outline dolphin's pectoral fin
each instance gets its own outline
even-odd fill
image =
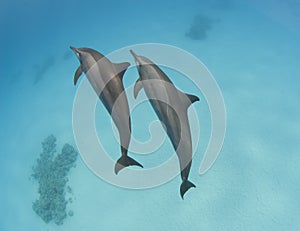
[[[143,87],[141,79],[139,78],[136,82],[134,86],[134,98],[136,98],[139,92]]]
[[[115,69],[118,74],[118,75],[121,79],[122,80],[125,73],[125,72],[130,65],[130,63],[128,62],[124,62],[122,63],[114,63],[114,65]]]
[[[76,71],[74,77],[74,84],[75,86],[77,82],[82,73],[82,69],[81,66],[79,66]]]
[[[138,166],[142,168],[143,168],[143,166],[135,160],[132,158],[126,155],[122,155],[118,160],[116,164],[115,165],[115,174],[118,174],[119,171],[126,167],[131,166]]]
[[[193,95],[189,94],[186,94],[186,95],[189,99],[191,103],[191,104],[195,102],[200,100],[198,96]]]
[[[191,182],[187,180],[184,180],[181,185],[180,188],[180,194],[183,200],[184,198],[184,194],[192,187],[196,188],[194,187],[197,187]]]

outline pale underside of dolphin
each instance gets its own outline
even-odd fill
[[[123,84],[122,79],[125,72],[130,65],[128,62],[120,63],[113,63],[100,53],[97,51],[90,48],[78,48],[70,47],[77,56],[81,64],[75,72],[74,81],[75,86],[81,74],[84,72],[94,90],[99,97],[111,116],[118,130],[120,139],[122,157],[120,157],[115,166],[115,172],[116,174],[125,167],[134,165],[142,167],[142,165],[127,155],[129,145],[131,137],[131,122],[128,103]]]
[[[136,55],[131,49],[130,51],[135,60],[140,77],[136,82],[134,89],[134,96],[137,97],[139,91],[143,88],[152,106],[161,122],[169,137],[178,157],[180,166],[182,182],[180,189],[180,194],[182,198],[187,191],[192,187],[197,187],[192,183],[188,179],[192,161],[192,144],[190,128],[187,111],[190,105],[194,102],[200,100],[197,96],[186,94],[177,89],[165,73],[156,65],[152,61],[145,57]]]

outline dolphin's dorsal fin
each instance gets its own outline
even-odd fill
[[[187,94],[177,89],[179,95],[185,102],[188,101],[187,104],[187,108],[192,104],[195,102],[200,100],[199,97],[196,96],[191,94]]]
[[[122,63],[115,63],[113,64],[117,73],[118,73],[118,75],[121,79],[122,80],[125,73],[125,72],[130,65],[130,63],[128,62],[124,62]]]
[[[74,76],[74,84],[75,86],[77,82],[82,73],[82,71],[81,64],[77,69]]]
[[[140,77],[136,82],[134,86],[134,98],[136,98],[139,92],[142,88],[143,87],[142,82]]]
[[[189,99],[191,103],[191,104],[195,102],[200,100],[199,97],[191,94],[185,94]]]

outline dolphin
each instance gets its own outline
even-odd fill
[[[139,74],[139,78],[136,82],[134,88],[134,97],[136,98],[140,90],[143,88],[150,102],[170,139],[178,157],[181,173],[182,182],[180,188],[180,194],[183,200],[184,198],[184,194],[192,187],[196,187],[193,183],[188,180],[188,178],[192,162],[192,146],[191,135],[187,111],[190,105],[194,102],[200,100],[197,96],[186,94],[176,88],[168,77],[159,67],[146,57],[136,55],[131,49],[130,51],[135,60]]]
[[[125,167],[135,165],[140,167],[144,167],[132,158],[127,155],[131,136],[131,122],[127,97],[124,91],[124,87],[122,81],[123,76],[125,72],[130,65],[128,62],[120,63],[113,63],[99,52],[90,48],[77,48],[70,46],[70,47],[76,55],[80,62],[80,66],[76,70],[74,78],[74,86],[83,72],[84,72],[90,83],[98,96],[110,114],[118,130],[120,139],[121,149],[121,156],[116,163],[114,169],[116,174]]]

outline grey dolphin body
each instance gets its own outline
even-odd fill
[[[135,85],[134,90],[134,96],[136,97],[139,91],[143,88],[151,104],[160,120],[163,124],[166,131],[178,156],[181,172],[182,183],[180,187],[180,193],[182,198],[187,191],[192,187],[197,187],[191,182],[188,179],[192,161],[192,146],[191,135],[187,111],[189,106],[194,102],[200,99],[196,96],[186,94],[178,90],[164,72],[156,65],[152,61],[145,57],[136,55],[131,49],[130,51],[135,60],[138,70],[140,76]]]
[[[142,165],[127,155],[129,145],[131,137],[131,122],[128,103],[124,88],[122,81],[123,75],[130,64],[127,62],[117,64],[113,63],[100,53],[90,48],[78,48],[70,47],[77,56],[81,64],[75,72],[74,81],[75,86],[77,81],[82,73],[84,72],[93,88],[103,103],[110,114],[118,130],[120,138],[122,156],[120,157],[115,166],[115,172],[116,174],[122,169],[128,166],[136,165],[142,167]]]

